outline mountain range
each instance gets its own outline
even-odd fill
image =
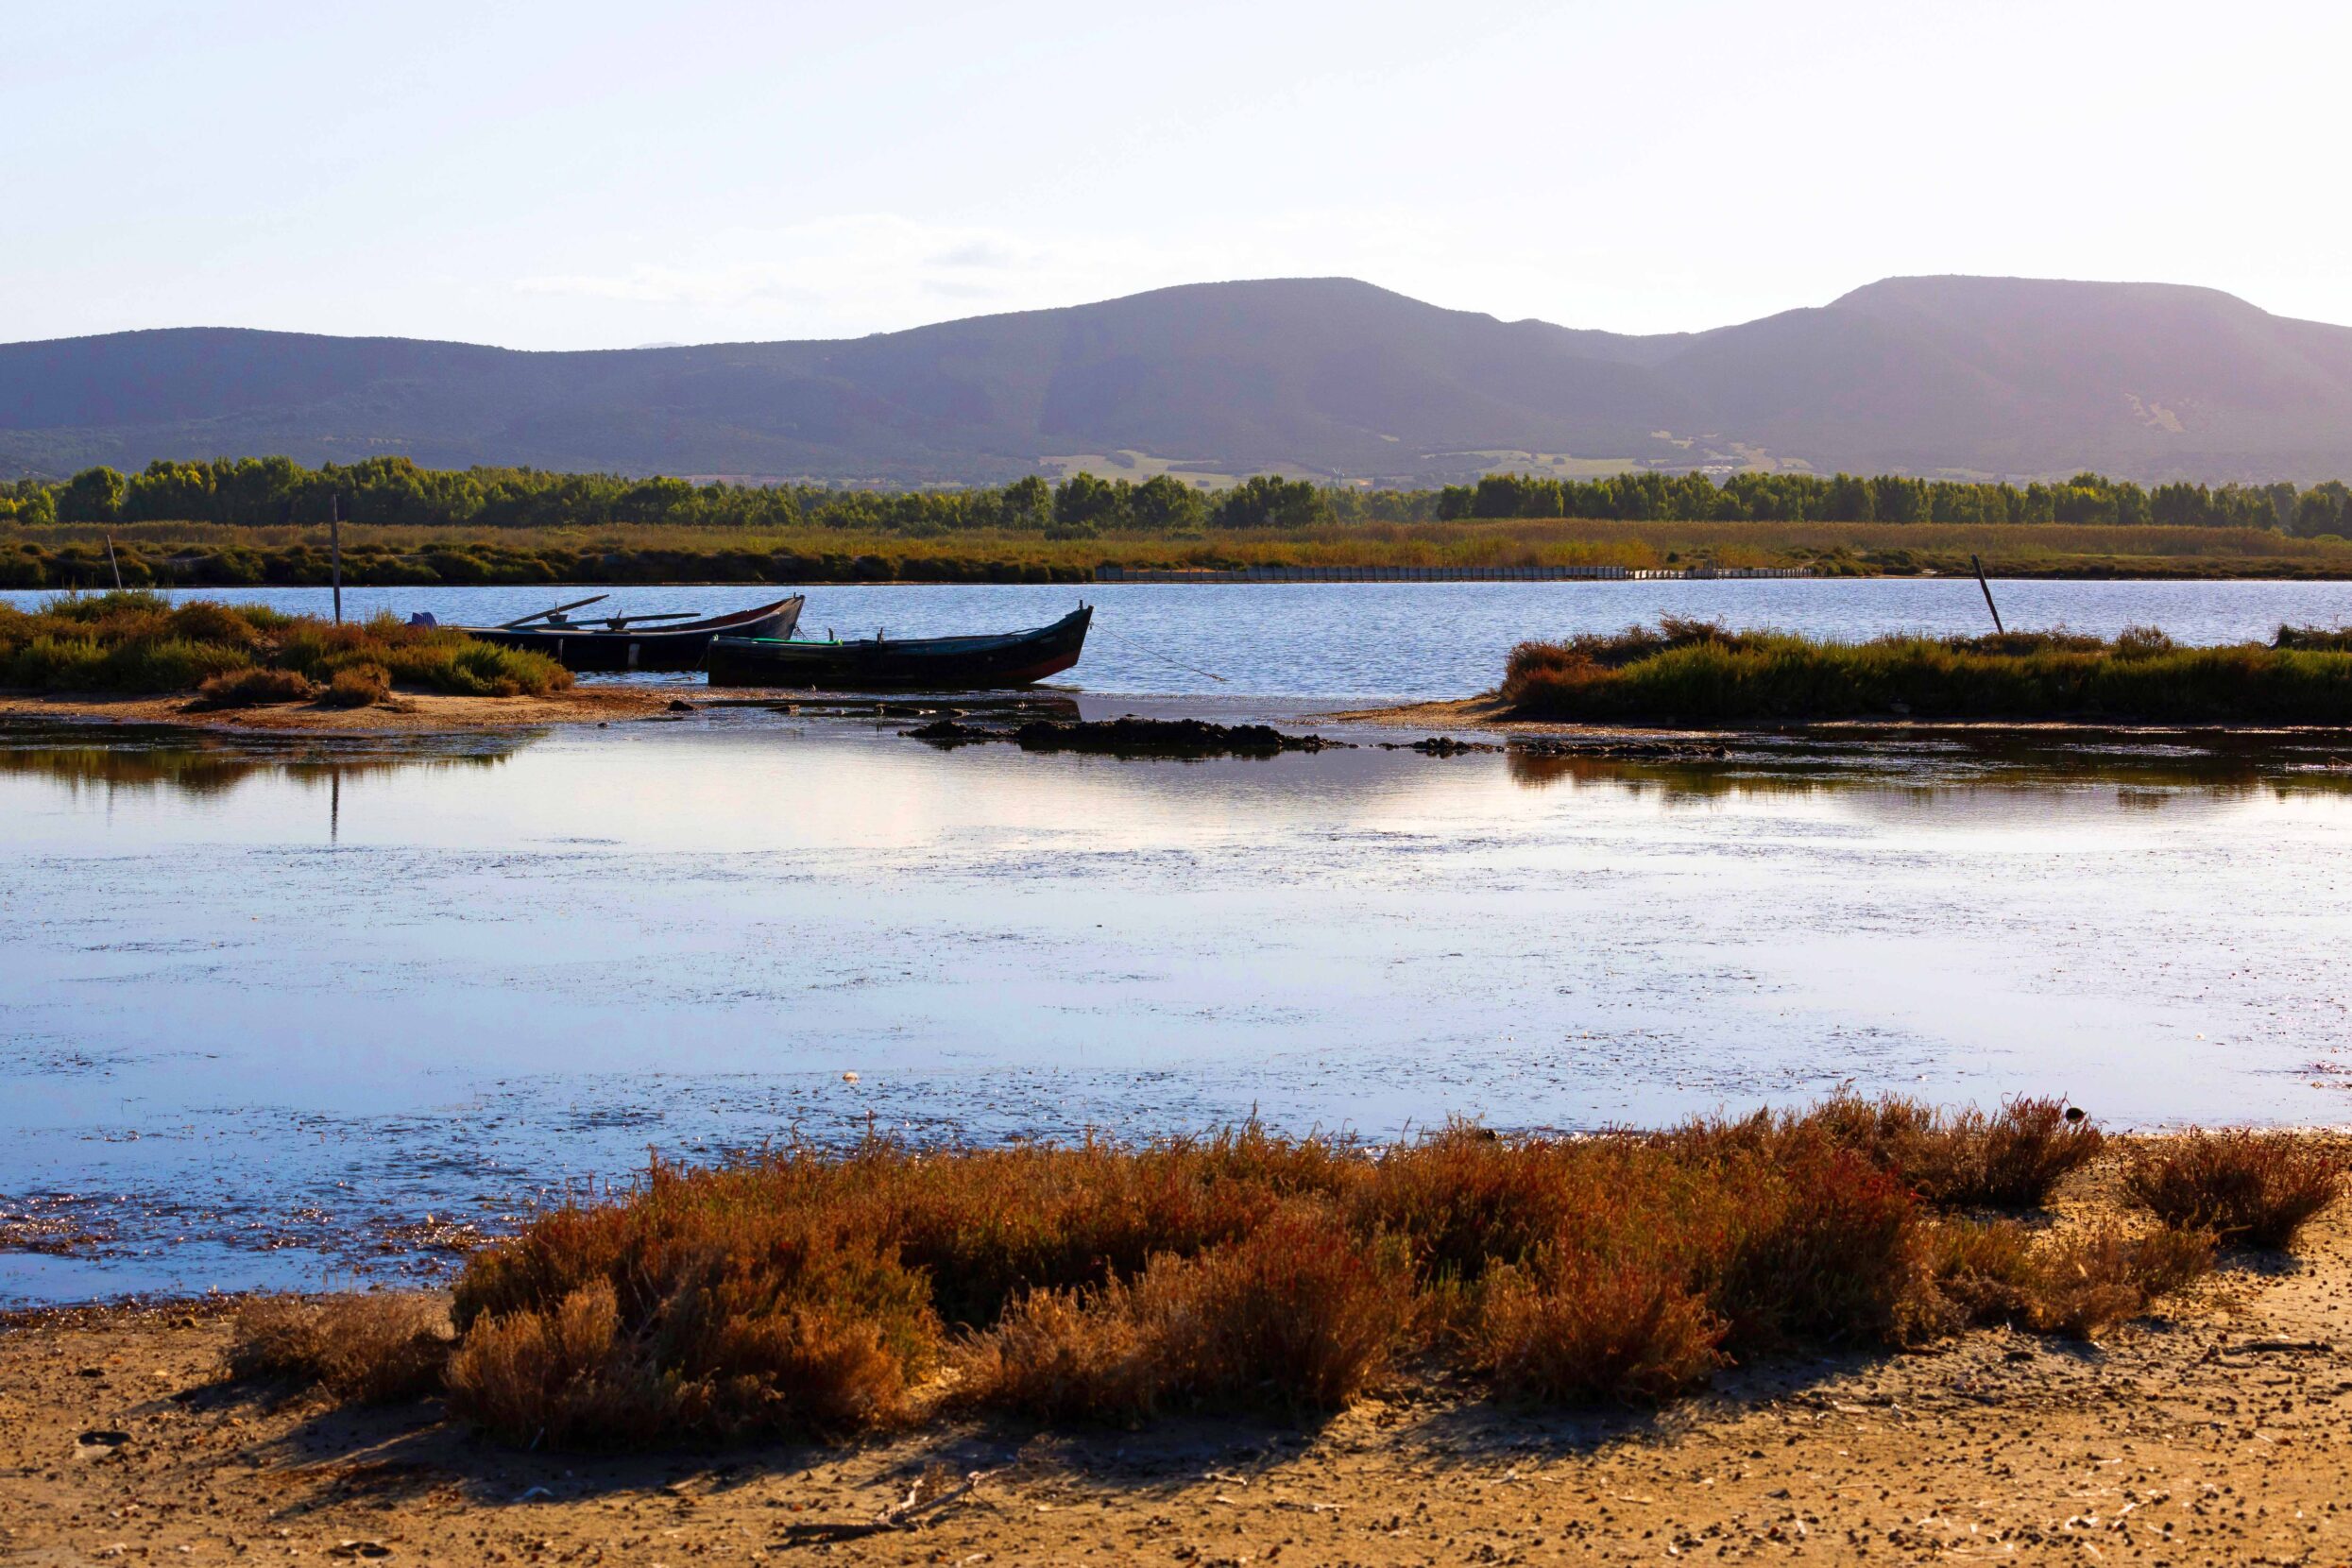
[[[1706,332],[1632,336],[1440,308],[1351,279],[1302,279],[1195,284],[1065,308],[983,316],[854,339],[537,352],[435,341],[189,327],[0,345],[0,472],[60,475],[98,462],[130,469],[153,459],[285,453],[309,464],[400,453],[426,466],[523,465],[558,469],[897,484],[997,481],[1038,470],[1220,477],[1260,471],[1419,486],[1494,471],[1782,468],[2023,479],[2094,469],[2144,482],[2352,476],[2352,329],[2277,316],[2220,291],[2184,285],[1915,276],[1872,282],[1831,302]]]

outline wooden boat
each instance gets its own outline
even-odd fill
[[[722,635],[767,639],[790,639],[806,600],[799,595],[726,615],[698,619],[690,611],[571,621],[568,613],[608,596],[599,595],[497,626],[462,628],[472,637],[505,646],[546,653],[571,670],[584,672],[687,671],[701,668],[714,637]]]
[[[881,633],[866,639],[803,641],[726,635],[712,638],[707,668],[711,685],[858,690],[891,689],[958,690],[1029,685],[1076,665],[1094,612],[1082,604],[1075,612],[1048,626],[998,635],[891,639]]]

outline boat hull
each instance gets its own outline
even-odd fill
[[[838,690],[965,690],[1030,685],[1073,667],[1081,657],[1093,609],[1084,606],[1052,625],[1001,636],[890,640],[881,639],[819,643],[723,637],[713,639],[707,665],[711,685]]]
[[[724,635],[757,638],[790,639],[806,599],[798,596],[750,610],[667,627],[637,630],[596,630],[588,625],[557,627],[467,627],[468,635],[498,645],[543,653],[557,659],[569,670],[585,673],[617,673],[632,671],[680,672],[702,668],[713,638]]]

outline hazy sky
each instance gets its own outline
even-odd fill
[[[540,349],[862,333],[985,312],[1068,303],[1187,281],[1345,273],[1445,305],[1633,332],[1712,326],[1811,303],[1889,273],[1968,272],[2207,282],[2281,313],[2352,323],[2352,208],[2343,194],[2350,14],[2341,6],[2013,3],[1519,3],[956,4],[406,0],[397,5],[0,1],[0,340],[193,323],[443,337]]]

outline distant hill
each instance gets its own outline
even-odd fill
[[[1887,279],[1815,308],[1703,332],[1635,337],[1440,309],[1349,279],[1196,284],[1082,306],[974,318],[857,339],[538,353],[428,341],[185,328],[0,346],[0,472],[140,467],[152,458],[284,453],[307,463],[398,452],[433,467],[513,463],[553,469],[902,483],[999,480],[1081,457],[1100,471],[1242,473],[1266,469],[1427,484],[1499,468],[1804,466],[1812,469],[2032,477],[2092,469],[2146,481],[2352,477],[2352,329],[2276,317],[2222,292],[2186,286],[1947,277]]]

